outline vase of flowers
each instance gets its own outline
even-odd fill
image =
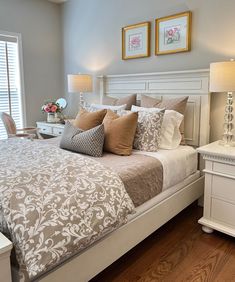
[[[57,103],[53,101],[46,101],[42,107],[42,111],[45,113],[47,113],[47,122],[51,123],[55,123],[60,121],[60,118],[58,117],[58,113],[62,112],[61,111],[60,105]]]

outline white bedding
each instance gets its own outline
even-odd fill
[[[149,152],[133,150],[133,154],[141,154],[151,156],[156,158],[162,162],[163,168],[163,191],[179,183],[185,179],[189,176],[197,171],[197,152],[193,147],[189,146],[180,146],[176,149],[170,150],[165,150],[161,149],[157,152]]]

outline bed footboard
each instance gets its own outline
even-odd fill
[[[0,280],[6,282],[12,282],[11,275],[10,257],[12,246],[12,244],[10,240],[8,240],[0,231]]]

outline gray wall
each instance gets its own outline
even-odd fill
[[[63,73],[62,44],[61,19],[61,7],[45,0],[0,0],[0,30],[22,33],[23,55],[24,74],[26,107],[27,125],[33,125],[36,120],[41,120],[45,119],[40,110],[42,103],[49,98],[54,98],[64,96]]]
[[[215,61],[226,60],[235,56],[235,37],[232,30],[235,25],[235,19],[234,15],[235,7],[235,1],[229,0],[144,0],[70,0],[62,6],[62,12],[64,52],[64,67],[65,87],[67,73],[86,72],[94,75],[101,74],[131,73],[163,71],[208,68],[210,63]],[[193,14],[192,33],[192,51],[186,53],[157,56],[154,55],[154,19],[165,16],[184,11],[191,10]],[[121,28],[124,26],[137,23],[143,21],[151,21],[152,27],[151,57],[124,61],[121,58]],[[213,94],[211,108],[211,140],[215,140],[219,138],[222,133],[223,113],[223,109],[225,104],[225,95],[221,94]],[[76,95],[67,93],[70,103],[70,107],[69,111],[71,115],[75,115],[78,107],[78,98]],[[98,100],[96,95],[86,95],[89,100]]]

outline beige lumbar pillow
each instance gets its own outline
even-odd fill
[[[102,123],[107,111],[108,110],[104,109],[97,111],[93,112],[89,112],[86,110],[82,108],[79,112],[76,118],[73,122],[73,124],[74,126],[83,130],[88,130],[102,124]]]
[[[122,116],[120,116],[110,110],[107,110],[107,113],[103,121],[105,133],[105,137],[104,150],[118,155],[130,155],[132,151],[133,143],[136,130],[137,126],[138,117],[138,113],[132,113]]]

